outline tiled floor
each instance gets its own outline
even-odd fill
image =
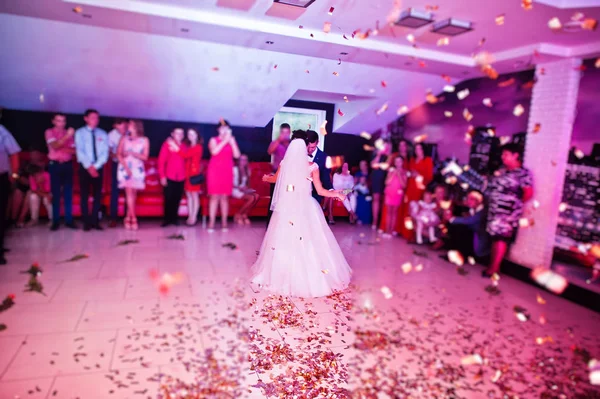
[[[0,268],[0,299],[14,292],[16,305],[0,314],[7,329],[0,332],[0,398],[156,398],[167,392],[194,392],[194,398],[246,397],[317,398],[505,398],[575,398],[600,397],[599,387],[589,384],[588,357],[600,358],[600,315],[509,277],[501,277],[498,296],[487,292],[490,281],[479,277],[481,266],[465,266],[466,275],[427,250],[413,248],[400,239],[378,241],[370,229],[337,224],[333,229],[354,271],[353,285],[345,292],[330,298],[307,299],[270,296],[248,282],[248,271],[264,235],[264,222],[211,235],[199,228],[159,228],[156,222],[145,222],[137,233],[120,229],[86,233],[61,230],[52,234],[42,228],[11,231],[9,265]],[[19,273],[39,261],[46,295],[22,292],[28,275]],[[165,296],[150,277],[151,269],[161,274],[181,272],[181,279]],[[182,232],[185,240],[166,239],[170,234]],[[76,254],[88,254],[88,258],[65,263]],[[221,246],[228,241],[238,245],[236,251]],[[118,245],[123,239],[137,239],[137,243]],[[518,320],[516,313],[526,314],[527,321]],[[413,270],[400,267],[409,261]],[[389,287],[391,297],[381,291]]]

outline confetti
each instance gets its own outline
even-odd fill
[[[311,72],[307,69],[306,68],[305,73],[309,74]]]
[[[568,285],[568,281],[562,276],[557,273],[550,270],[542,267],[537,267],[531,272],[531,276],[534,281],[540,285],[544,287],[550,291],[558,295],[562,294]]]
[[[586,30],[595,31],[598,25],[598,21],[596,19],[590,18],[586,18],[582,23],[581,25],[582,29]]]
[[[525,110],[523,106],[520,104],[519,104],[515,106],[513,110],[513,115],[517,116],[517,117],[523,114]]]
[[[457,98],[460,100],[464,100],[468,95],[469,97],[470,92],[468,88],[463,90],[462,90],[457,93]]]
[[[331,23],[329,22],[325,22],[323,28],[323,32],[325,33],[329,33],[331,30]]]
[[[160,293],[164,295],[168,294],[171,288],[176,285],[181,283],[184,279],[184,274],[179,272],[172,274],[167,272],[160,275],[158,271],[154,270],[150,270],[150,277],[153,281],[157,287]]]
[[[404,105],[403,105],[399,107],[397,111],[397,115],[401,115],[405,114],[409,111],[408,106]]]
[[[548,27],[553,30],[558,30],[562,29],[562,25],[560,21],[556,16],[548,21]]]
[[[532,131],[532,133],[538,133],[541,129],[541,124],[539,123],[535,123],[534,127]]]
[[[466,108],[465,107],[462,114],[465,120],[467,121],[471,121],[473,118],[473,114]]]
[[[412,34],[408,34],[406,37],[407,40],[411,43],[415,43],[415,36]]]
[[[414,229],[414,225],[412,219],[409,217],[408,216],[405,220],[404,224],[406,229],[408,230],[412,230]]]
[[[521,6],[526,10],[531,10],[533,7],[533,0],[522,0],[521,2]]]
[[[386,101],[376,112],[376,113],[378,116],[382,114],[386,111],[387,111],[388,107],[388,103]]]
[[[327,269],[323,269],[320,271],[324,274],[328,274],[329,272],[329,270]]]
[[[338,66],[341,65],[342,61],[340,57],[338,60],[338,65],[337,63]]]
[[[463,357],[461,360],[461,365],[466,365],[483,364],[483,360],[480,354],[474,354]]]
[[[475,265],[476,262],[475,259],[471,256],[470,255],[467,259],[468,263],[471,265]]]
[[[493,104],[490,98],[484,98],[482,102],[485,106],[489,107],[493,107]]]
[[[501,147],[502,146],[509,143],[510,142],[512,137],[510,136],[502,136],[500,137],[499,138]]]
[[[600,385],[600,362],[596,359],[591,359],[588,363],[589,374],[590,382],[593,385]]]
[[[360,137],[364,138],[366,140],[371,140],[372,136],[371,134],[365,131],[364,131],[360,133]]]
[[[339,73],[335,71],[333,73],[334,76],[339,76]]]
[[[450,41],[449,37],[444,37],[437,40],[437,46],[445,46],[449,45]]]
[[[444,79],[446,82],[450,83],[452,79],[451,78],[449,75],[442,74],[441,76],[443,80]]]
[[[495,19],[496,26],[497,25],[503,25],[505,21],[505,14],[499,14]]]
[[[394,296],[393,295],[391,291],[387,286],[383,286],[382,288],[381,286],[381,293],[384,295],[385,299],[390,299]]]
[[[438,102],[439,101],[437,97],[430,91],[426,93],[426,99],[427,103],[432,104],[434,104]]]
[[[388,87],[387,86],[387,82],[384,80],[381,81],[381,86],[384,88]]]
[[[453,115],[454,114],[450,111],[444,111],[444,116],[448,118],[452,117]]]
[[[530,318],[530,316],[526,309],[520,306],[517,305],[512,308],[515,314],[515,315],[519,321],[524,322],[528,321]]]
[[[415,266],[414,270],[417,272],[421,272],[423,269],[423,265],[421,264],[419,264]]]
[[[516,82],[515,78],[510,78],[506,80],[498,83],[498,87],[504,88],[510,86]]]
[[[45,97],[43,93],[42,93],[39,95],[39,99],[40,103],[44,103],[45,99]]]
[[[83,11],[82,7],[78,6],[77,6],[72,9],[72,10],[74,13],[81,14]]]
[[[288,185],[287,184],[286,191],[289,192],[294,192],[294,185],[290,185],[292,184]]]
[[[339,107],[337,113],[339,114],[337,115],[344,116],[344,113],[343,112]]]
[[[326,136],[327,134],[326,126],[328,122],[326,119],[321,125],[320,128],[320,132],[322,136]]]
[[[177,234],[175,233],[166,237],[167,239],[174,240],[185,240],[185,238],[182,233]]]
[[[594,64],[595,68],[600,68],[600,57],[596,59]]]
[[[417,136],[413,139],[414,144],[415,143],[420,143],[426,140],[427,139],[427,135],[426,134],[422,134]]]
[[[374,151],[374,147],[370,146],[366,144],[364,145],[363,146],[363,150],[369,152]]]
[[[494,80],[498,78],[499,76],[498,72],[490,65],[488,64],[489,65],[484,65],[481,69],[482,72],[489,78]]]
[[[546,300],[542,297],[540,296],[542,295],[538,294],[536,296],[537,303],[542,305],[546,304]]]
[[[238,247],[235,243],[229,242],[222,244],[222,247],[231,249],[232,250],[236,250]]]
[[[407,263],[402,264],[401,268],[404,274],[408,274],[412,269],[413,267],[411,263],[409,262],[405,262]]]
[[[451,85],[445,85],[443,89],[444,93],[445,92],[451,93],[455,91],[455,86]]]
[[[439,6],[437,5],[425,5],[426,12],[427,11],[437,11],[439,8]]]
[[[520,218],[519,221],[519,227],[524,228],[530,227],[534,225],[534,220],[530,218]]]
[[[328,12],[329,15],[333,15],[334,9],[335,9],[334,7],[330,7],[329,11]]]
[[[117,246],[124,246],[132,244],[136,244],[139,243],[139,240],[135,239],[126,239],[118,242]]]
[[[499,380],[502,375],[502,371],[497,369],[494,375],[491,379],[491,382],[495,383]]]
[[[428,65],[423,61],[419,61],[418,64],[418,65],[420,68],[424,68]]]
[[[574,151],[574,155],[579,159],[583,159],[585,155],[582,150],[581,150],[577,148]]]
[[[217,67],[212,67],[211,70],[217,72],[215,71],[219,71],[219,68]]]
[[[278,65],[276,63],[274,66],[274,69],[277,69]]]
[[[455,250],[449,250],[447,254],[448,260],[452,263],[458,266],[463,266],[464,264],[464,259],[462,255],[459,251]]]
[[[78,254],[64,261],[65,263],[70,262],[75,262],[80,260],[89,258],[89,255],[85,254]]]

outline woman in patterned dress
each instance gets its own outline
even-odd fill
[[[514,144],[507,144],[502,149],[502,156],[503,167],[496,171],[488,187],[488,206],[487,231],[491,238],[492,242],[490,267],[481,273],[483,277],[489,277],[500,271],[500,267],[509,245],[515,241],[520,219],[523,213],[524,203],[531,199],[533,195],[532,179],[530,171],[522,167],[522,156],[519,147]]]
[[[149,141],[147,137],[144,137],[144,129],[142,121],[138,120],[130,120],[128,126],[129,136],[123,137],[120,142],[117,151],[119,162],[117,174],[118,184],[119,188],[125,190],[127,208],[124,223],[126,229],[138,230],[138,225],[135,206],[136,206],[137,191],[145,189],[145,167],[144,162],[148,159],[149,149]]]

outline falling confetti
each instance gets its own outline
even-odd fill
[[[335,71],[333,73],[334,76],[339,76],[339,73]]]
[[[596,59],[594,64],[595,68],[600,68],[600,57]]]
[[[342,61],[340,57],[338,60],[338,64],[336,65],[341,65]]]
[[[487,64],[489,65],[484,65],[481,69],[482,72],[489,78],[494,80],[498,78],[499,76],[499,74],[491,65]]]
[[[454,114],[450,111],[444,111],[444,116],[448,118],[452,117],[453,115]]]
[[[277,69],[278,65],[276,63],[274,66],[274,69]]]
[[[324,274],[328,274],[329,272],[329,270],[327,269],[323,269],[320,271]]]
[[[388,103],[386,101],[376,112],[376,113],[378,116],[382,114],[386,111],[387,111],[388,107]]]
[[[503,25],[505,21],[505,14],[499,14],[495,19],[496,26],[497,25]]]
[[[455,91],[455,86],[451,85],[445,85],[443,89],[444,93],[445,92],[451,93]]]
[[[501,147],[502,146],[509,143],[511,141],[512,137],[513,136],[502,136],[500,137],[499,138]]]
[[[525,110],[523,106],[520,104],[519,104],[515,106],[513,110],[513,115],[517,116],[517,117],[523,114]]]
[[[81,14],[83,11],[82,7],[78,6],[77,6],[72,9],[72,10],[74,13]]]
[[[437,97],[430,91],[428,91],[426,95],[426,99],[427,103],[432,104],[434,104],[438,102],[439,101]]]
[[[512,308],[515,314],[515,315],[519,321],[524,322],[528,321],[530,318],[530,316],[526,309],[520,306],[517,305]]]
[[[290,185],[292,184],[288,185],[287,184],[286,191],[289,192],[294,192],[294,185]]]
[[[405,114],[409,111],[408,106],[404,105],[403,105],[399,107],[397,111],[397,115],[401,115]]]
[[[408,274],[412,269],[413,267],[411,263],[409,262],[405,262],[407,263],[402,264],[401,268],[404,274]]]
[[[562,29],[562,25],[560,21],[556,16],[548,21],[548,27],[553,30],[558,30]]]
[[[450,83],[452,79],[451,78],[449,75],[442,74],[441,76],[443,80],[444,79],[446,82]]]
[[[537,303],[542,305],[546,304],[546,300],[539,294],[537,294],[536,297]]]
[[[468,263],[471,265],[475,265],[476,262],[475,259],[471,256],[470,255],[467,259]]]
[[[504,88],[510,86],[516,82],[515,78],[510,78],[506,80],[498,83],[498,87]]]
[[[535,123],[534,127],[532,132],[534,133],[538,133],[541,129],[541,124],[539,123]]]
[[[473,354],[463,357],[461,360],[461,364],[464,365],[470,365],[479,364],[479,365],[483,364],[483,360],[480,354]]]
[[[161,294],[165,295],[169,293],[172,287],[183,282],[184,278],[184,274],[179,272],[172,274],[167,272],[160,275],[158,271],[154,270],[150,270],[150,277],[155,284],[157,288]]]
[[[327,120],[324,120],[320,127],[320,132],[322,136],[326,136],[327,134],[326,126],[328,122]]]
[[[574,155],[579,159],[583,159],[585,155],[583,151],[580,149],[576,148],[574,151]]]
[[[388,87],[387,86],[387,82],[384,80],[381,81],[381,86],[384,88]]]
[[[415,36],[412,34],[408,34],[406,37],[407,40],[411,43],[415,43]]]
[[[45,99],[45,97],[43,93],[42,93],[39,95],[39,99],[40,103],[44,103]]]
[[[459,251],[455,250],[449,250],[447,254],[448,260],[452,263],[458,266],[463,266],[464,264],[464,259],[462,255]]]
[[[335,9],[334,7],[330,7],[329,11],[328,12],[329,15],[333,15],[334,9]]]
[[[427,139],[427,135],[426,134],[422,134],[417,136],[413,139],[414,144],[415,143],[419,143],[423,142]]]
[[[485,106],[489,107],[493,107],[493,104],[490,98],[484,98],[483,101],[482,101]]]
[[[591,359],[588,363],[589,374],[590,382],[593,385],[600,385],[600,362],[596,359]]]
[[[437,40],[437,46],[445,46],[449,45],[450,41],[449,37],[444,37]]]
[[[65,263],[70,262],[74,262],[85,259],[89,258],[89,255],[85,254],[78,254],[64,261]]]
[[[365,131],[364,131],[360,133],[360,137],[364,138],[366,140],[371,140],[372,136],[371,134]]]
[[[557,273],[543,267],[539,267],[534,269],[531,273],[531,277],[535,282],[544,287],[550,291],[558,295],[562,294],[568,285],[568,281],[562,276]]]
[[[473,114],[466,108],[465,107],[462,114],[465,120],[467,121],[471,121],[473,118]]]
[[[525,217],[519,219],[519,227],[524,228],[530,227],[534,225],[534,220],[530,218],[525,218]]]
[[[521,5],[525,10],[531,10],[533,7],[533,0],[522,0]]]
[[[457,93],[457,98],[460,100],[464,100],[468,95],[469,97],[470,92],[468,88],[463,90],[462,90]]]
[[[331,30],[331,22],[325,22],[323,28],[323,32],[325,33],[329,33]]]
[[[311,72],[307,69],[306,68],[305,73],[309,74]]]
[[[215,71],[219,71],[219,68],[217,67],[212,67],[211,70],[217,72]]]
[[[560,213],[561,211],[561,213],[565,211],[566,210],[568,205],[567,204],[563,202],[564,203],[560,203],[558,209]]]
[[[582,23],[581,25],[582,29],[586,30],[595,31],[598,25],[598,21],[596,19],[590,18],[586,18]]]

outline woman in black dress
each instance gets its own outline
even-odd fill
[[[377,229],[379,222],[382,195],[385,188],[385,181],[389,164],[388,162],[391,149],[391,143],[385,142],[380,148],[377,148],[376,152],[371,162],[371,191],[373,200],[372,203],[372,214],[373,218],[372,229]]]

